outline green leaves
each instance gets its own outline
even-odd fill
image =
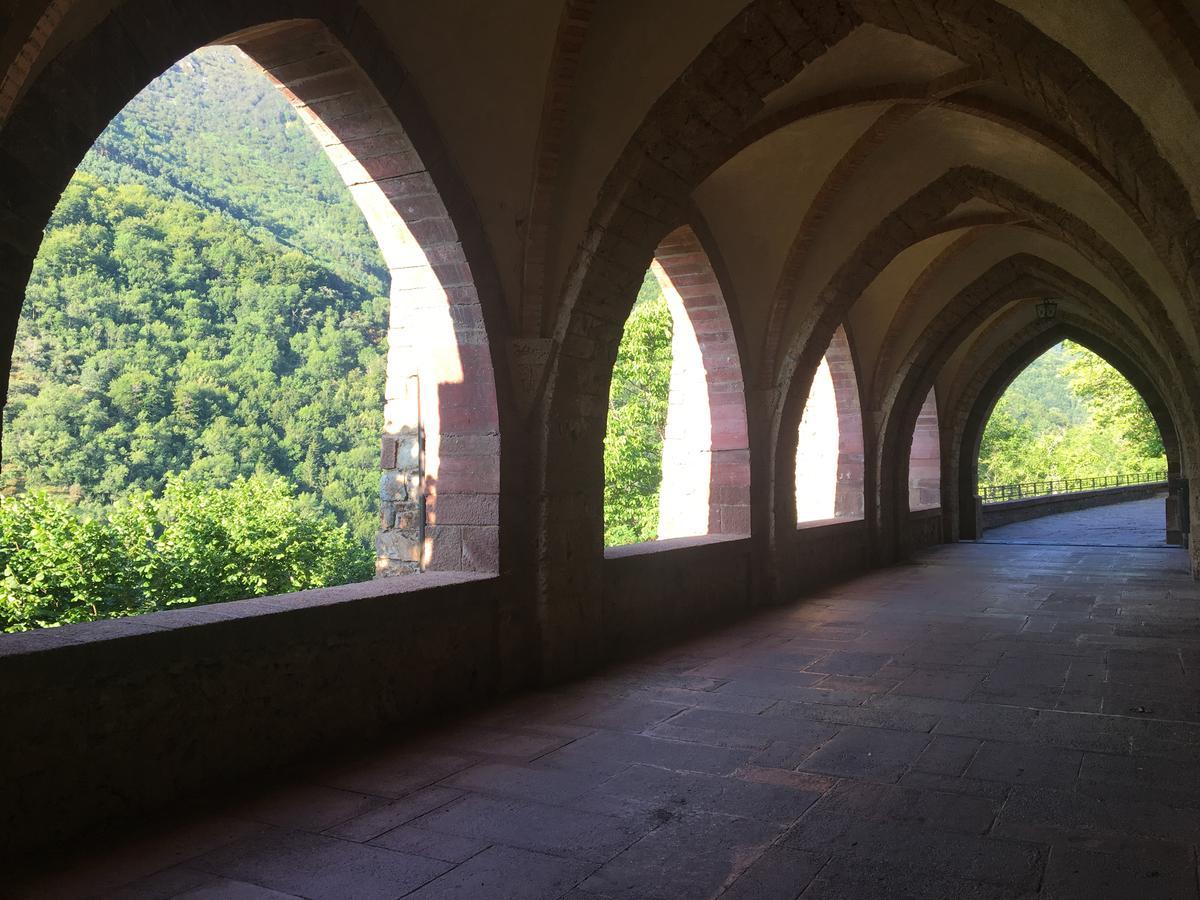
[[[980,484],[1001,484],[1165,470],[1166,461],[1159,431],[1143,400],[1130,383],[1102,359],[1079,345],[1067,342],[1049,350],[1016,378],[997,404],[986,427],[980,451],[979,474]]]
[[[655,540],[658,527],[658,493],[662,477],[662,456],[670,386],[672,323],[670,312],[654,275],[647,271],[638,299],[627,321],[619,348],[611,382],[608,420],[604,451],[604,500],[605,542],[607,546]]]
[[[235,480],[228,488],[214,488],[194,478],[171,476],[161,497],[146,493],[131,497],[100,519],[83,519],[65,501],[37,492],[0,499],[0,630],[12,631],[226,601],[366,580],[373,574],[373,553],[309,499],[298,497],[284,478],[259,475]]]
[[[50,222],[29,286],[18,330],[9,400],[4,411],[4,475],[11,486],[69,492],[85,512],[98,514],[132,492],[163,492],[167,472],[192,472],[222,486],[261,470],[277,473],[316,496],[366,544],[378,528],[377,474],[371,459],[381,434],[387,310],[379,250],[336,172],[306,130],[285,132],[265,109],[296,118],[275,88],[221,51],[204,51],[190,74],[174,68],[137,98],[103,134],[66,190]]]

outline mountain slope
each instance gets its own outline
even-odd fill
[[[387,305],[382,260],[361,216],[328,160],[276,89],[227,50],[213,48],[190,57],[151,85],[114,120],[83,163],[52,217],[29,285],[17,336],[12,384],[4,416],[4,476],[9,490],[45,486],[70,495],[86,511],[104,508],[135,491],[160,491],[168,473],[182,471],[218,486],[257,471],[284,475],[368,541],[377,527],[377,439],[381,429]]]

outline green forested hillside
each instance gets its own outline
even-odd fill
[[[1147,407],[1132,385],[1105,361],[1079,345],[1068,342],[1057,345],[1038,358],[1014,380],[998,402],[985,429],[979,459],[979,484],[1004,484],[1128,473],[1165,471],[1166,463],[1161,437]]]
[[[229,49],[208,49],[186,59],[147,88],[114,120],[87,157],[52,218],[30,282],[17,336],[12,383],[4,413],[3,468],[7,491],[49,487],[93,514],[134,491],[162,491],[169,472],[185,472],[217,488],[256,472],[282,475],[346,523],[361,541],[372,538],[377,521],[377,447],[380,434],[387,303],[382,260],[359,212],[320,148],[278,92]]]

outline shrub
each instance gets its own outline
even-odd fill
[[[238,479],[227,487],[215,487],[192,478],[170,476],[161,497],[146,493],[133,496],[100,518],[85,520],[64,501],[40,492],[0,498],[0,565],[4,576],[0,592],[0,628],[11,631],[176,608],[366,580],[373,572],[373,553],[308,497],[298,496],[283,477],[257,475]]]

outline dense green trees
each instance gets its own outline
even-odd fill
[[[15,630],[365,580],[373,573],[372,541],[378,522],[378,438],[381,431],[387,309],[385,271],[376,243],[332,165],[281,94],[231,49],[206,49],[184,60],[145,89],[101,135],[62,197],[47,228],[22,308],[4,417],[3,495],[0,505],[0,630]]]
[[[219,487],[255,473],[281,474],[329,509],[364,543],[373,539],[378,517],[377,446],[381,429],[387,304],[379,250],[334,168],[278,91],[227,49],[209,49],[188,58],[145,89],[103,133],[62,198],[47,229],[28,290],[17,335],[12,382],[4,416],[3,471],[7,492],[41,488],[66,496],[92,516],[133,492],[162,491],[171,472],[190,472]]]
[[[0,499],[0,632],[128,615],[365,580],[373,573],[373,553],[310,499],[296,497],[284,478],[256,475],[220,488],[196,478],[170,477],[160,496],[147,492],[132,495],[99,517],[83,517],[66,501],[36,491]]]
[[[604,455],[604,503],[605,543],[609,546],[653,540],[657,537],[659,507],[658,493],[662,477],[662,456],[668,405],[671,363],[672,319],[660,287],[652,273],[648,271],[622,336],[612,377]]]
[[[1016,378],[997,404],[986,427],[980,451],[979,474],[980,484],[999,484],[1166,470],[1166,463],[1161,437],[1144,401],[1128,381],[1102,359],[1081,346],[1068,342],[1050,349]]]

